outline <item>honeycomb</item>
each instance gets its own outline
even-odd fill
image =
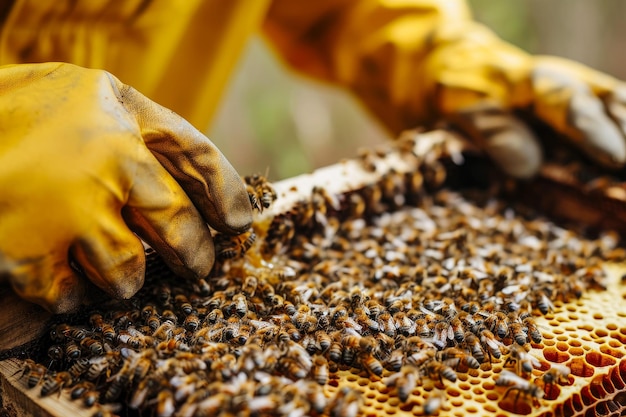
[[[150,255],[146,285],[137,296],[126,302],[113,302],[70,317],[59,317],[37,355],[26,358],[20,378],[23,384],[45,396],[56,394],[81,404],[90,412],[168,416],[215,415],[412,416],[516,415],[559,416],[622,415],[624,411],[626,312],[619,307],[625,295],[620,262],[626,258],[616,235],[608,232],[590,239],[574,228],[559,227],[525,207],[513,206],[497,197],[493,189],[456,192],[445,187],[455,173],[443,161],[443,148],[434,147],[426,153],[414,151],[421,144],[410,141],[397,144],[401,156],[414,160],[418,168],[402,172],[398,164],[365,187],[340,194],[316,182],[290,207],[279,197],[277,215],[259,216],[252,231],[237,237],[216,236],[217,265],[211,276],[193,283],[173,276],[156,256]],[[275,192],[257,175],[248,182],[252,204],[260,211],[268,208]],[[360,162],[365,172],[376,174],[386,153],[363,152]],[[293,185],[286,184],[280,196],[296,194]]]

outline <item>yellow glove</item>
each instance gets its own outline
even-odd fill
[[[76,260],[91,282],[113,296],[128,299],[142,286],[144,275],[144,248],[136,233],[158,251],[173,270],[184,276],[206,276],[214,263],[213,243],[207,223],[220,232],[238,233],[248,229],[253,215],[243,181],[217,148],[203,135],[175,113],[156,104],[104,71],[87,69],[64,63],[45,63],[0,67],[0,123],[2,130],[0,145],[0,276],[6,278],[20,296],[57,313],[71,311],[84,302],[88,285],[70,266],[69,259]]]
[[[533,133],[510,111],[519,110],[527,112],[545,122],[568,139],[588,156],[608,168],[618,168],[626,164],[626,142],[624,136],[626,129],[626,85],[613,78],[574,62],[553,57],[533,57],[499,39],[481,26],[470,23],[464,29],[440,30],[434,40],[437,45],[427,58],[424,71],[430,85],[438,116],[454,121],[463,129],[509,174],[524,178],[536,173],[541,163],[541,149]]]
[[[473,21],[464,0],[433,1],[429,0],[320,0],[303,4],[287,0],[273,0],[264,27],[266,35],[287,62],[309,75],[346,86],[396,135],[403,130],[423,126],[432,127],[442,120],[454,122],[468,133],[508,173],[518,177],[529,177],[539,169],[542,155],[537,139],[523,122],[513,115],[512,111],[525,111],[546,122],[599,162],[612,167],[621,166],[626,162],[624,134],[626,127],[626,87],[615,79],[566,60],[534,57],[504,42],[483,26]]]

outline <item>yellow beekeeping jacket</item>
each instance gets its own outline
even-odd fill
[[[208,127],[227,82],[250,37],[261,31],[279,55],[294,68],[312,77],[347,87],[393,131],[413,126],[429,113],[420,76],[422,59],[429,49],[429,32],[441,22],[468,21],[469,12],[463,0],[134,0],[12,0],[0,5],[1,32],[0,64],[60,61],[107,70],[155,101],[177,112],[201,129]]]

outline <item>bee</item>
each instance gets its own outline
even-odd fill
[[[425,363],[435,358],[436,354],[436,349],[419,349],[414,352],[406,358],[407,363],[411,364],[417,367],[421,367]]]
[[[541,313],[545,315],[552,311],[554,311],[555,307],[544,291],[539,291],[538,293],[537,306],[541,312]]]
[[[85,377],[89,380],[93,381],[105,373],[109,368],[110,363],[107,357],[102,356],[100,357],[96,357],[88,359],[88,367],[85,373]]]
[[[193,311],[193,307],[186,296],[183,294],[177,294],[174,299],[174,303],[177,308],[185,315],[190,315]]]
[[[161,319],[163,323],[168,322],[172,325],[176,325],[178,322],[178,316],[171,310],[167,309],[163,311],[161,315]]]
[[[23,364],[23,369],[21,372],[20,378],[27,376],[27,385],[29,388],[33,388],[43,380],[47,372],[47,368],[43,365],[39,364],[34,361],[30,359],[26,359]]]
[[[88,350],[91,354],[96,355],[102,355],[104,352],[104,348],[101,342],[93,338],[89,337],[86,337],[80,341],[80,346]]]
[[[152,331],[153,332],[157,330],[161,324],[161,320],[159,316],[156,314],[150,314],[145,320],[145,322]]]
[[[371,172],[375,172],[377,169],[377,161],[378,159],[374,151],[368,148],[359,148],[357,151],[357,156],[361,163],[361,165],[366,171]]]
[[[50,363],[47,368],[49,368],[55,363],[59,363],[63,360],[64,356],[64,352],[63,348],[59,345],[53,345],[49,347],[47,351],[47,355],[50,359]]]
[[[330,347],[329,354],[329,359],[334,362],[339,363],[341,361],[343,353],[343,348],[342,344],[336,341],[333,341]]]
[[[257,289],[258,285],[258,281],[257,277],[250,275],[245,278],[242,284],[241,290],[244,295],[249,298],[253,297]]]
[[[193,332],[197,330],[197,329],[200,325],[200,321],[199,317],[195,314],[194,315],[193,313],[188,315],[185,319],[183,323],[183,326],[189,331]]]
[[[329,373],[328,362],[323,355],[316,355],[313,361],[314,366],[313,369],[313,379],[320,385],[325,385],[328,381],[329,377]]]
[[[535,401],[543,398],[544,393],[538,386],[510,371],[506,370],[502,370],[499,375],[498,379],[496,381],[496,386],[506,386],[507,388],[502,398],[506,398],[510,391],[518,391],[513,404],[516,405],[522,392],[526,396],[530,396]]]
[[[96,389],[96,386],[92,382],[86,381],[81,381],[72,387],[70,394],[70,398],[73,400],[77,400],[82,399],[83,405],[86,407],[91,407],[98,402],[99,398],[99,393]]]
[[[82,353],[80,348],[78,344],[77,344],[73,341],[71,341],[66,344],[65,349],[65,356],[71,360],[74,360],[79,359]]]
[[[259,174],[256,174],[244,177],[246,187],[252,207],[261,213],[265,209],[269,208],[276,199],[277,195],[271,183],[263,176]]]
[[[528,340],[528,337],[521,322],[510,322],[508,329],[510,334],[517,344],[521,346],[525,345]]]
[[[357,417],[359,412],[360,404],[360,395],[359,391],[344,387],[342,387],[331,401],[329,407],[331,417]]]
[[[406,402],[408,398],[417,385],[419,377],[417,369],[411,366],[403,366],[400,371],[385,379],[384,382],[388,388],[395,387],[399,398],[402,402]]]
[[[465,339],[465,332],[463,324],[459,317],[454,317],[450,322],[450,330],[452,331],[453,337],[456,343],[459,344],[463,343]]]
[[[390,370],[395,372],[399,371],[402,367],[404,363],[405,356],[401,349],[394,349],[389,355],[389,356],[385,362],[386,368]]]
[[[524,373],[531,373],[533,369],[541,367],[540,361],[535,357],[526,351],[523,347],[516,345],[512,345],[510,348],[510,352],[508,357],[504,365],[506,366],[510,361],[516,363],[516,371],[518,375],[522,375]]]
[[[569,380],[569,376],[571,372],[570,368],[564,365],[560,364],[552,364],[550,368],[543,374],[542,379],[547,394],[550,394],[552,390],[553,384],[566,384]]]
[[[50,395],[61,390],[65,386],[72,382],[72,378],[69,372],[59,372],[54,375],[47,376],[41,388],[40,395],[43,397]]]
[[[477,359],[470,355],[466,351],[456,347],[448,347],[438,353],[439,359],[443,362],[447,364],[454,364],[455,368],[462,364],[463,365],[471,369],[477,369],[481,366]]]
[[[532,341],[537,344],[541,343],[542,339],[542,335],[537,326],[534,320],[531,316],[527,316],[522,319],[523,326],[524,325],[528,331],[528,335]]]
[[[375,358],[371,353],[367,352],[361,352],[359,355],[359,361],[363,366],[370,373],[378,376],[382,375],[383,371],[383,367],[380,361]]]
[[[174,336],[174,325],[169,321],[164,321],[155,331],[152,336],[158,340],[164,341],[169,340]],[[121,343],[126,343],[122,340],[120,340]],[[121,335],[117,337],[119,339]]]
[[[245,316],[247,314],[248,310],[248,306],[247,301],[245,295],[241,294],[235,294],[232,298],[232,309],[241,317]]]
[[[78,380],[89,368],[91,363],[89,358],[80,358],[74,362],[70,367],[68,371],[74,380]]]
[[[102,317],[102,315],[96,313],[90,317],[90,321],[95,331],[101,334],[104,340],[111,342],[115,340],[116,334],[114,327],[110,324],[105,322]]]
[[[487,329],[483,329],[478,333],[481,333],[479,337],[482,345],[487,347],[487,352],[492,356],[498,359],[502,356],[502,351],[501,347],[505,346],[501,342],[497,340],[492,332]]]
[[[218,234],[214,237],[215,250],[216,256],[220,259],[230,259],[242,256],[244,254],[250,249],[256,240],[256,234],[251,230],[238,235],[227,235],[222,233]]]
[[[158,417],[169,417],[174,415],[175,409],[175,402],[174,395],[171,390],[167,389],[158,391],[160,392],[157,394],[156,403],[156,412]]]
[[[489,316],[485,321],[485,325],[500,338],[504,338],[509,333],[508,322],[508,318],[505,313],[498,311]]]
[[[322,330],[318,330],[315,334],[316,342],[318,343],[321,350],[323,352],[327,351],[330,348],[332,341],[331,337],[324,331]]]
[[[445,393],[439,390],[435,391],[437,392],[431,394],[426,400],[423,405],[423,409],[424,415],[429,416],[434,414],[438,412],[441,408],[446,399]]]
[[[445,365],[445,364],[435,360],[433,360],[426,363],[423,367],[426,374],[432,379],[438,379],[443,385],[443,378],[455,383],[457,379],[457,373],[449,366]]]

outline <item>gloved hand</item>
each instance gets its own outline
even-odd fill
[[[175,113],[158,105],[106,72],[60,63],[11,65],[0,69],[0,127],[0,277],[6,278],[20,296],[57,313],[71,311],[85,301],[87,284],[70,266],[69,259],[73,258],[92,282],[114,297],[129,298],[142,286],[145,268],[143,247],[138,235],[159,252],[174,271],[183,276],[207,276],[214,262],[213,243],[207,223],[218,231],[232,234],[244,232],[250,225],[253,214],[243,181],[221,153],[208,139]]]
[[[500,40],[491,32],[477,24],[468,21],[467,25],[441,28],[432,39],[434,47],[426,59],[424,71],[437,116],[454,122],[480,145],[505,172],[520,178],[530,177],[538,171],[542,161],[542,151],[537,139],[528,127],[512,114],[511,110],[523,110],[540,119],[563,135],[592,159],[608,168],[620,168],[626,163],[626,85],[611,77],[574,62],[554,57],[534,57]]]

